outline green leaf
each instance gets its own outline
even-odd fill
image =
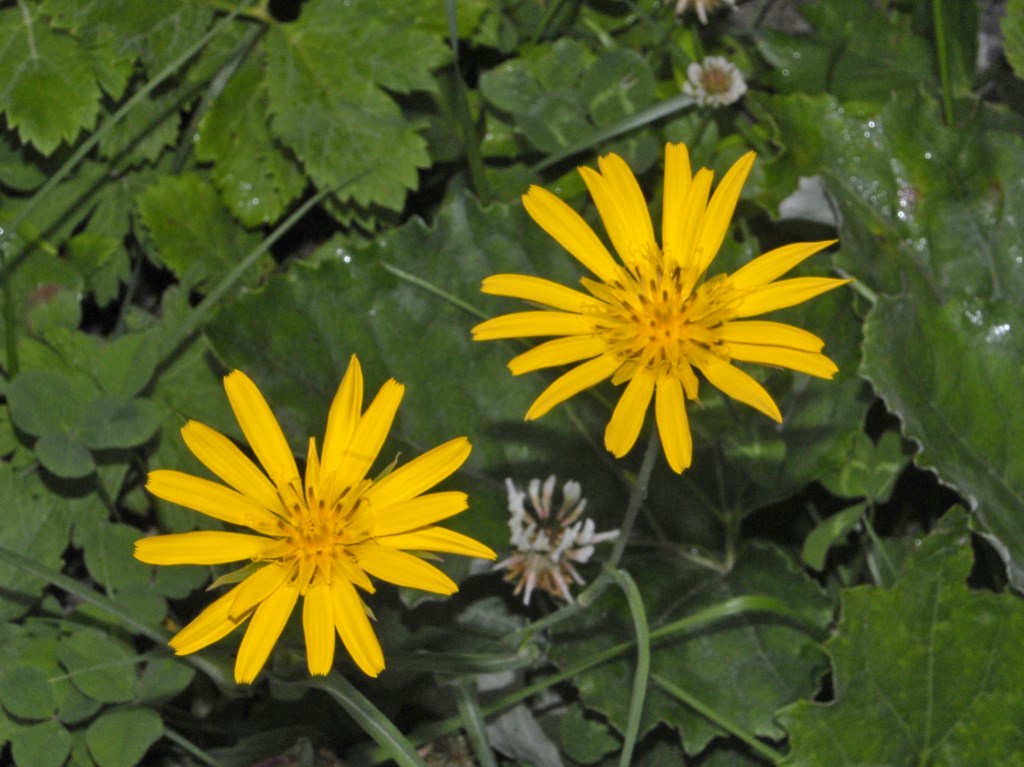
[[[34,452],[41,465],[56,476],[67,479],[80,479],[93,473],[96,469],[96,463],[91,453],[71,432],[46,432],[35,443]]]
[[[156,703],[168,701],[186,689],[194,678],[196,672],[195,668],[178,659],[168,658],[158,658],[148,662],[136,685],[135,698],[138,702],[147,703]]]
[[[480,295],[479,284],[486,275],[502,272],[573,274],[569,257],[553,260],[550,255],[558,247],[539,228],[529,226],[520,206],[496,205],[481,210],[473,200],[461,196],[442,208],[431,229],[417,219],[355,253],[332,243],[323,249],[334,256],[313,269],[300,264],[268,282],[263,290],[245,295],[223,309],[211,323],[208,334],[220,359],[251,374],[267,397],[297,452],[307,449],[309,435],[322,435],[328,407],[352,354],[358,354],[366,378],[367,398],[390,376],[407,386],[390,445],[382,453],[382,466],[401,450],[401,462],[463,433],[475,446],[468,466],[496,471],[497,476],[470,486],[474,508],[452,520],[452,525],[493,545],[507,539],[506,498],[501,484],[511,465],[527,462],[580,462],[595,455],[567,425],[564,415],[553,414],[535,431],[521,427],[523,415],[544,384],[539,380],[515,382],[505,367],[514,350],[510,345],[473,343],[469,329],[484,316],[456,306],[435,292],[440,291],[472,306],[492,300]],[[411,278],[400,279],[380,265],[384,261]]]
[[[54,713],[57,707],[57,701],[46,673],[35,665],[19,665],[10,669],[0,677],[0,702],[9,713],[22,719],[47,719]]]
[[[940,767],[1018,763],[1024,756],[1024,701],[1018,693],[1024,683],[1024,668],[1018,660],[1024,638],[1024,605],[1012,595],[970,590],[965,584],[973,557],[964,513],[950,512],[907,560],[902,577],[891,590],[866,586],[843,591],[842,618],[835,636],[826,644],[834,666],[834,699],[826,703],[800,702],[781,712],[779,718],[789,732],[792,751],[783,764],[792,767],[817,765],[924,764]]]
[[[22,2],[16,8],[7,8],[0,11],[0,48],[4,53],[0,63],[0,110],[5,114],[8,126],[17,130],[22,141],[33,144],[43,155],[50,155],[63,141],[71,145],[82,130],[92,128],[99,110],[100,90],[91,69],[91,59],[81,44],[68,34],[50,29],[37,14],[38,6]]]
[[[978,300],[952,301],[943,306],[911,296],[881,297],[866,321],[862,371],[891,410],[901,418],[906,435],[921,444],[918,464],[934,469],[942,480],[954,486],[976,509],[980,523],[1003,544],[1012,560],[1011,576],[1017,586],[1024,585],[1024,458],[1018,446],[1024,443],[1024,412],[1007,404],[1018,401],[1024,356],[1024,313],[1017,302],[990,303]]]
[[[674,681],[699,700],[713,703],[716,712],[756,735],[778,740],[784,734],[773,717],[779,707],[812,694],[826,661],[817,643],[794,627],[762,615],[752,614],[714,625],[702,631],[656,642],[652,647],[652,674]],[[776,597],[813,626],[823,627],[830,621],[832,607],[801,569],[778,549],[762,546],[747,546],[738,551],[733,570],[722,576],[668,557],[649,558],[632,568],[651,615],[658,615],[658,626],[737,596],[753,594]],[[551,648],[552,660],[565,668],[607,648],[611,642],[631,639],[629,617],[620,606],[613,610],[607,598],[596,605],[582,625],[571,625],[556,635]],[[628,718],[628,696],[624,694],[624,681],[632,676],[633,659],[628,654],[573,678],[583,704],[603,714],[621,733]],[[640,733],[648,732],[662,722],[677,729],[688,754],[703,752],[713,738],[725,734],[707,720],[656,687],[648,692]]]
[[[582,706],[575,704],[570,706],[559,722],[559,741],[566,756],[574,761],[586,765],[595,764],[607,755],[619,749],[620,745],[619,739],[612,734],[607,726],[595,718],[587,718]]]
[[[91,724],[86,732],[86,739],[90,753],[100,767],[133,767],[139,763],[150,747],[154,743],[163,735],[163,724],[159,715],[153,709],[132,707],[107,711]]]
[[[106,395],[97,398],[92,401],[80,424],[79,435],[82,443],[91,449],[96,450],[132,447],[144,443],[154,435],[159,427],[160,421],[158,408],[149,400],[141,398],[131,398]]]
[[[320,0],[304,3],[298,21],[272,26],[265,41],[267,60],[266,78],[274,133],[299,157],[318,187],[337,188],[339,197],[365,207],[376,205],[400,211],[407,191],[418,187],[417,170],[429,164],[424,142],[385,89],[399,93],[435,89],[431,71],[445,61],[448,52],[439,34],[427,32],[403,4],[382,4],[368,0],[356,0],[343,4]]]
[[[1009,0],[1001,24],[1001,30],[1004,37],[1005,55],[1018,78],[1024,79],[1024,0]]]
[[[909,460],[900,437],[895,431],[884,432],[876,444],[863,432],[851,433],[846,441],[845,451],[837,451],[836,464],[829,472],[819,477],[819,481],[835,495],[848,498],[866,497],[877,503],[888,502],[896,481]]]
[[[11,754],[17,767],[60,767],[65,761],[71,749],[72,737],[68,730],[55,719],[15,729],[11,739]]]
[[[653,103],[655,98],[655,80],[647,60],[637,52],[625,49],[615,49],[602,54],[587,71],[581,83],[582,91],[589,113],[598,127],[606,127],[637,113]]]
[[[72,684],[88,697],[103,703],[116,703],[130,701],[133,697],[136,679],[133,651],[108,633],[85,629],[78,629],[62,639],[57,657],[66,670]]]
[[[806,538],[801,553],[801,558],[807,566],[817,571],[823,570],[829,550],[859,524],[864,512],[863,504],[858,504],[843,510],[827,518],[818,524]]]
[[[805,175],[821,174],[840,211],[842,251],[840,265],[876,292],[896,293],[910,290],[941,298],[966,294],[995,299],[1024,294],[1024,270],[1020,269],[1019,216],[1024,207],[1024,139],[1007,130],[946,129],[935,102],[908,96],[891,100],[884,108],[856,114],[831,97],[795,96],[772,99],[771,106],[798,170]]]
[[[275,222],[302,191],[307,181],[292,157],[288,156],[269,132],[267,86],[257,59],[251,56],[234,75],[201,121],[195,148],[197,160],[214,163],[212,176],[225,204],[238,219],[249,227]]]
[[[3,522],[0,526],[0,546],[19,552],[46,567],[58,569],[63,565],[62,555],[68,544],[73,515],[67,503],[61,502],[43,486],[38,476],[24,476],[4,461],[0,466],[0,498],[3,498]],[[9,597],[0,601],[0,618],[12,618],[21,615],[41,594],[46,583],[6,564],[0,563],[0,581]]]
[[[9,406],[12,419],[19,428],[32,435],[38,436],[53,432],[70,432],[75,429],[95,394],[95,387],[82,377],[70,375],[52,370],[27,370],[13,379],[7,393]]]
[[[160,262],[175,272],[179,279],[190,286],[210,286],[235,266],[239,260],[257,244],[257,237],[241,229],[223,205],[215,188],[197,174],[191,172],[178,176],[163,176],[143,193],[138,201],[139,214],[157,249]]]

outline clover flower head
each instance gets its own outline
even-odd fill
[[[533,591],[539,589],[571,603],[570,581],[582,585],[585,581],[573,565],[589,562],[597,544],[615,539],[619,534],[618,530],[597,533],[594,520],[583,516],[587,502],[581,495],[581,484],[570,480],[563,485],[561,506],[555,512],[553,500],[557,476],[551,475],[543,484],[536,478],[530,481],[525,492],[521,490],[510,479],[506,479],[509,502],[511,543],[515,550],[511,556],[495,565],[495,570],[507,570],[505,580],[516,583],[514,594],[523,594],[524,604],[529,605]]]
[[[543,308],[495,317],[472,328],[476,341],[524,337],[555,337],[513,358],[507,366],[514,375],[569,364],[575,366],[554,380],[537,398],[525,414],[526,420],[537,419],[565,400],[604,381],[625,386],[604,432],[605,447],[617,457],[625,456],[636,443],[652,400],[661,443],[668,465],[678,474],[691,464],[693,450],[685,401],[698,399],[699,376],[729,396],[781,422],[778,406],[763,386],[733,363],[748,362],[781,367],[829,380],[838,369],[821,351],[825,342],[809,332],[784,323],[745,319],[801,303],[850,281],[819,276],[776,279],[834,241],[787,244],[757,257],[732,274],[705,275],[728,233],[735,207],[756,155],[749,151],[736,161],[710,196],[713,173],[704,167],[692,174],[689,153],[684,143],[666,146],[662,227],[659,245],[641,188],[625,161],[614,153],[599,158],[599,170],[579,168],[618,257],[617,261],[579,213],[547,190],[534,185],[522,199],[527,213],[593,275],[580,278],[581,291],[534,275],[498,274],[484,279],[483,292],[520,299]]]
[[[715,108],[729,105],[739,100],[746,91],[747,86],[741,73],[735,64],[720,56],[708,56],[701,63],[693,62],[688,66],[687,73],[688,80],[683,86],[684,93],[693,97],[699,106],[707,106]]]
[[[692,0],[692,4],[702,24],[708,24],[708,12],[723,6],[735,7],[735,0]],[[676,15],[682,15],[691,4],[691,0],[677,0],[675,11]]]
[[[336,633],[359,668],[372,677],[384,669],[383,652],[369,621],[370,611],[356,589],[373,594],[371,576],[403,586],[444,594],[457,592],[457,585],[441,571],[409,551],[434,551],[493,559],[496,555],[484,544],[434,524],[467,508],[466,494],[454,491],[423,493],[459,469],[472,448],[464,437],[456,438],[374,480],[365,476],[375,461],[394,419],[405,388],[389,379],[363,412],[363,378],[357,358],[353,356],[329,411],[321,453],[310,437],[304,475],[300,475],[294,456],[273,413],[254,382],[239,370],[224,378],[225,390],[240,427],[262,467],[256,465],[227,436],[192,420],[181,429],[188,449],[225,484],[169,469],[150,472],[146,489],[156,496],[252,532],[206,530],[144,538],[136,542],[135,558],[153,565],[248,563],[227,580],[239,582],[169,640],[178,655],[190,654],[214,643],[248,620],[235,665],[236,682],[251,683],[259,673],[301,596],[302,616],[309,672],[325,676],[333,666]]]

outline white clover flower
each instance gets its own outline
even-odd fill
[[[693,5],[701,23],[706,25],[708,22],[708,12],[713,10],[721,6],[727,5],[731,7],[735,7],[735,0],[693,0]],[[682,15],[687,9],[690,4],[690,0],[677,0],[675,10],[676,15]]]
[[[495,569],[507,570],[505,580],[517,583],[513,594],[523,593],[523,603],[528,605],[535,589],[543,590],[568,602],[574,601],[569,589],[570,580],[580,585],[585,582],[573,565],[586,563],[593,554],[596,544],[615,539],[619,534],[619,530],[597,533],[594,520],[583,517],[587,501],[581,497],[581,487],[578,482],[568,481],[563,485],[561,507],[553,513],[553,496],[556,478],[553,474],[541,485],[540,479],[531,479],[525,492],[516,487],[511,479],[506,479],[509,501],[511,543],[515,550],[511,556],[495,565]]]
[[[746,92],[747,86],[741,73],[737,67],[725,58],[720,56],[708,56],[700,63],[694,62],[689,65],[687,71],[688,80],[683,87],[684,93],[693,97],[699,106],[708,106],[716,108],[734,103]]]

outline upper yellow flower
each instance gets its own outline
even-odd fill
[[[144,538],[136,542],[135,557],[150,564],[216,564],[250,560],[244,580],[212,604],[169,641],[179,655],[195,652],[218,640],[251,617],[236,660],[235,679],[249,684],[262,668],[300,596],[309,672],[324,676],[333,666],[336,630],[350,655],[364,672],[375,677],[384,667],[383,652],[366,615],[369,611],[353,586],[374,592],[368,574],[396,584],[444,594],[457,592],[457,585],[441,571],[406,550],[446,552],[493,559],[495,552],[471,538],[433,524],[468,508],[466,494],[452,491],[421,494],[459,469],[472,448],[463,436],[437,447],[376,481],[366,478],[391,427],[405,388],[392,379],[386,382],[363,413],[363,379],[358,361],[354,355],[330,408],[321,458],[311,437],[303,483],[292,452],[270,408],[252,380],[238,370],[224,378],[225,389],[238,422],[265,474],[229,438],[194,420],[181,429],[188,448],[211,471],[231,487],[177,471],[151,471],[146,488],[156,496],[257,533],[201,531]]]
[[[547,190],[533,185],[522,200],[531,217],[599,279],[580,278],[586,293],[537,277],[502,273],[483,280],[483,292],[518,298],[552,308],[505,315],[483,322],[472,329],[475,340],[538,336],[559,336],[515,357],[508,365],[513,375],[586,360],[554,381],[533,403],[525,419],[536,419],[566,399],[608,378],[616,385],[628,382],[605,430],[605,447],[620,458],[634,446],[653,396],[661,442],[671,469],[681,473],[692,461],[692,441],[683,398],[695,399],[699,393],[695,367],[717,389],[781,422],[781,413],[767,390],[731,362],[743,361],[783,367],[827,379],[838,369],[821,351],[824,341],[799,328],[778,322],[736,320],[798,304],[849,281],[815,277],[774,280],[834,240],[782,246],[751,261],[733,274],[703,278],[726,235],[741,190],[755,157],[750,151],[731,167],[709,200],[713,172],[703,167],[693,176],[685,144],[669,144],[666,151],[661,247],[657,244],[645,200],[633,173],[620,157],[612,153],[599,159],[600,173],[584,166],[579,169],[621,262],[617,262],[579,214]]]

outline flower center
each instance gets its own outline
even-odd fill
[[[372,483],[365,479],[354,488],[346,487],[331,504],[324,499],[324,487],[308,486],[303,495],[299,478],[295,478],[286,485],[279,486],[279,493],[287,512],[287,518],[279,522],[285,552],[281,558],[282,563],[293,567],[292,580],[303,589],[318,579],[331,580],[333,566],[339,559],[352,560],[352,556],[347,550],[347,546],[372,538],[371,521],[367,502],[362,496]]]
[[[665,270],[660,252],[657,258],[639,264],[635,272],[621,271],[619,279],[603,288],[588,281],[588,285],[602,303],[596,313],[600,326],[599,332],[611,351],[622,360],[676,376],[683,382],[690,396],[696,397],[696,382],[691,366],[701,367],[712,355],[728,358],[728,352],[720,337],[720,327],[735,316],[734,306],[740,295],[726,275],[717,275],[694,289],[694,279],[678,264]]]
[[[728,71],[719,67],[709,67],[703,69],[700,76],[701,85],[708,94],[721,94],[728,93],[733,84],[733,75]]]

